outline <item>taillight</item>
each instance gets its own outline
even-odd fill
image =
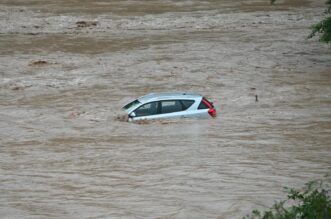
[[[212,117],[215,118],[217,114],[215,109],[213,108],[208,110],[208,114]]]

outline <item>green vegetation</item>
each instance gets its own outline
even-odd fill
[[[326,3],[328,7],[325,13],[327,16],[327,17],[315,25],[312,26],[312,31],[308,38],[312,38],[317,35],[318,35],[321,42],[329,43],[331,40],[331,0],[326,0],[328,1]],[[270,0],[271,4],[273,4],[277,1],[275,0]]]
[[[311,38],[318,34],[320,35],[320,41],[322,42],[329,43],[331,40],[331,15],[330,17],[331,11],[331,0],[328,0],[326,3],[328,6],[326,13],[327,15],[328,13],[328,17],[327,17],[323,20],[317,24],[312,27],[312,33],[307,37],[310,38]]]
[[[323,180],[313,181],[306,184],[304,188],[299,190],[286,188],[288,195],[288,199],[284,201],[278,202],[273,205],[270,210],[263,212],[257,210],[253,210],[251,215],[244,217],[244,219],[331,219],[331,209],[330,186],[331,179],[325,179]]]

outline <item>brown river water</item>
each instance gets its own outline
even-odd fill
[[[324,0],[279,0],[276,5],[270,6],[268,0],[153,0],[108,0],[0,0],[0,218],[214,218],[222,219],[241,218],[255,208],[263,209],[286,197],[282,187],[301,187],[308,181],[321,178],[331,172],[331,47],[306,37],[310,32],[309,27],[323,18]],[[208,120],[187,120],[165,121],[136,124],[114,120],[121,113],[120,108],[129,101],[147,93],[161,91],[192,91],[208,96],[217,108],[218,118]]]

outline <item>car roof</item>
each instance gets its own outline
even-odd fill
[[[146,102],[162,100],[169,99],[192,99],[200,97],[203,97],[200,95],[195,93],[181,92],[162,92],[160,93],[152,93],[139,97],[138,100],[142,103],[146,103]]]

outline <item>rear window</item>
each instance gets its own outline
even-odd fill
[[[209,101],[205,98],[203,98],[200,103],[198,107],[198,109],[205,109],[214,108],[213,103]]]
[[[204,97],[203,96],[203,100],[209,104],[213,109],[214,107],[213,102],[210,101]]]
[[[123,109],[127,110],[128,109],[135,106],[140,104],[141,103],[137,100],[135,100],[131,102],[124,106]]]

